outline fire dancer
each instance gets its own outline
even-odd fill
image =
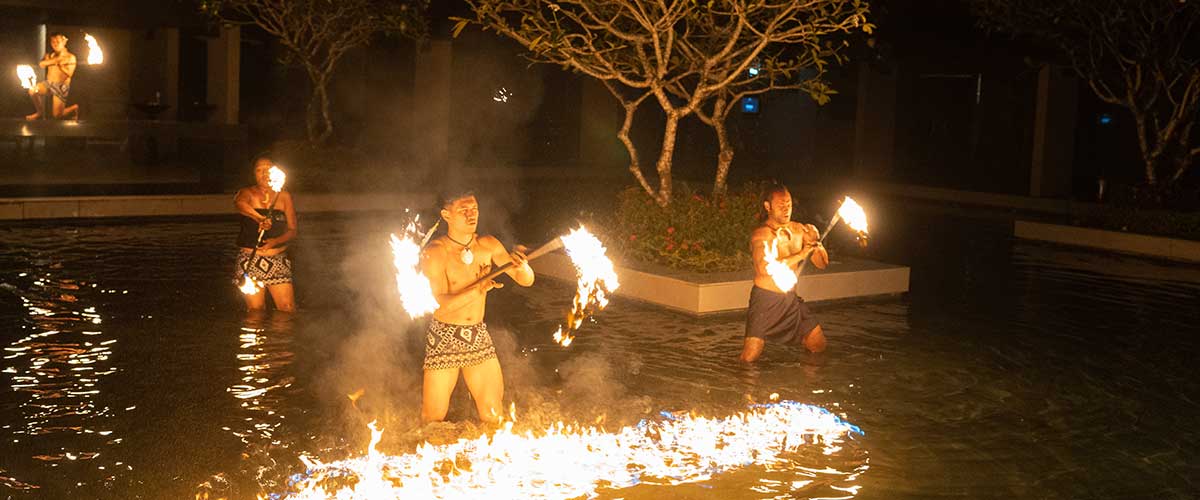
[[[774,257],[787,266],[788,271],[794,273],[803,261],[810,258],[812,263],[823,270],[828,264],[828,255],[820,242],[820,233],[814,225],[791,222],[792,198],[786,186],[776,184],[765,191],[763,199],[763,225],[754,230],[751,237],[751,248],[755,270],[755,282],[750,295],[743,350],[739,358],[745,362],[753,362],[759,358],[767,341],[785,344],[800,344],[812,352],[823,352],[826,343],[821,327],[802,299],[790,290],[781,290],[768,270],[766,253],[769,246],[777,246],[778,255]]]
[[[294,203],[289,191],[274,192],[270,187],[270,170],[273,166],[273,160],[266,156],[258,156],[253,163],[256,184],[239,190],[235,198],[235,206],[241,217],[237,244],[240,248],[234,279],[240,282],[245,276],[265,286],[269,292],[277,310],[291,312],[295,310],[292,265],[287,253],[287,243],[295,237],[298,229]],[[244,294],[248,310],[266,309],[266,297],[264,291],[260,288],[252,294]],[[272,201],[276,201],[274,208],[270,208]],[[261,244],[258,237],[263,231]]]
[[[439,307],[430,319],[427,331],[423,386],[422,419],[427,422],[443,420],[447,414],[450,398],[459,376],[460,371],[475,402],[480,420],[496,424],[503,409],[503,377],[493,342],[484,320],[487,293],[504,285],[489,278],[471,286],[475,281],[489,274],[493,267],[514,263],[506,272],[518,285],[526,287],[533,285],[534,274],[521,247],[510,253],[494,236],[476,236],[479,208],[473,191],[461,191],[442,196],[440,214],[446,225],[446,234],[433,239],[426,248],[422,260],[422,271],[429,280]]]
[[[77,120],[79,108],[77,104],[67,105],[71,82],[77,63],[76,56],[67,50],[66,45],[68,39],[64,34],[56,32],[50,35],[49,41],[52,51],[46,54],[43,60],[39,61],[39,66],[47,69],[46,81],[38,83],[28,90],[35,107],[35,113],[26,116],[27,121],[41,119],[45,112],[44,99],[45,95],[52,95],[52,116],[58,119],[70,117]]]

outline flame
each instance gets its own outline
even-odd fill
[[[395,234],[391,234],[391,244],[393,256],[393,262],[396,269],[396,281],[402,304],[411,317],[416,318],[434,312],[439,306],[433,293],[431,285],[427,278],[420,270],[420,260],[421,248],[416,241],[421,237],[414,221],[408,225],[404,232],[404,238],[398,238]]]
[[[594,312],[605,308],[609,301],[607,296],[619,288],[619,281],[612,262],[606,255],[606,250],[602,243],[584,227],[581,226],[560,239],[577,272],[577,292],[573,301],[573,306],[567,318],[567,324],[565,328],[561,326],[554,336],[554,340],[564,347],[571,345],[573,337],[570,332],[578,329],[584,320],[591,316]]]
[[[868,224],[864,209],[851,198],[847,196],[841,206],[838,210],[838,214],[843,221],[854,230],[860,234],[864,234],[868,232]]]
[[[104,54],[96,39],[91,35],[85,33],[84,37],[87,44],[89,52],[87,58],[87,64],[92,65],[104,63]]]
[[[593,498],[602,490],[614,490],[641,484],[674,485],[708,480],[718,474],[755,464],[768,466],[786,464],[802,446],[819,446],[826,456],[839,452],[844,441],[863,431],[823,408],[788,401],[752,406],[750,410],[720,419],[662,412],[663,420],[624,427],[614,433],[591,427],[558,423],[540,431],[513,432],[513,421],[508,421],[494,434],[442,445],[421,444],[413,453],[391,456],[377,450],[383,431],[371,422],[372,439],[365,456],[328,463],[302,456],[308,472],[295,478],[292,491],[282,496],[289,499],[368,499],[417,498],[466,499],[489,498]],[[860,466],[854,477],[866,469]]]
[[[286,173],[277,166],[273,165],[269,170],[269,177],[268,184],[270,189],[278,193],[282,190],[286,181]]]
[[[766,270],[779,290],[786,293],[792,289],[797,283],[797,278],[796,273],[783,262],[778,259],[778,247],[776,238],[768,241],[763,241],[764,251],[764,259],[766,266]]]
[[[263,286],[257,281],[251,278],[248,274],[244,274],[244,282],[238,287],[240,291],[246,295],[254,295],[263,289]]]
[[[17,68],[17,74],[23,89],[32,89],[36,84],[36,74],[33,68],[29,65],[19,65]]]

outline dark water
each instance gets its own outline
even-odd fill
[[[827,353],[814,357],[791,348],[770,346],[762,363],[748,368],[736,362],[744,320],[739,314],[698,319],[618,299],[564,351],[549,340],[572,291],[546,279],[531,288],[494,293],[487,312],[502,355],[508,400],[516,405],[519,424],[534,428],[560,419],[617,426],[653,416],[665,409],[726,416],[772,394],[834,410],[867,433],[835,456],[798,456],[792,469],[737,471],[698,485],[634,488],[604,494],[612,498],[838,498],[855,486],[860,498],[1195,498],[1200,491],[1200,433],[1191,426],[1200,414],[1195,364],[1200,347],[1200,268],[1011,241],[1003,220],[974,219],[896,208],[878,211],[870,256],[913,265],[912,294],[899,298],[815,306],[830,339]],[[246,317],[230,282],[232,226],[228,221],[132,222],[97,225],[19,225],[0,228],[0,383],[0,498],[247,498],[284,489],[288,475],[302,471],[301,452],[332,460],[360,454],[369,438],[365,423],[377,418],[386,429],[382,449],[401,454],[425,437],[448,439],[477,431],[467,422],[418,430],[421,338],[397,306],[385,237],[398,218],[305,218],[295,255],[300,313]],[[470,422],[473,405],[461,392],[455,397],[450,418]],[[838,474],[866,470],[851,481]]]

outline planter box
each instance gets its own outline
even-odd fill
[[[1014,223],[1014,235],[1018,238],[1051,242],[1068,245],[1102,249],[1123,253],[1150,256],[1188,262],[1200,262],[1200,242],[1185,240],[1071,226],[1020,221]]]
[[[621,283],[616,295],[637,300],[696,315],[745,310],[753,283],[753,272],[749,270],[723,273],[692,273],[670,270],[660,266],[640,265],[636,268],[618,265],[616,270]],[[801,295],[809,302],[905,293],[909,284],[909,268],[862,260],[833,261],[826,270],[817,270],[811,266],[805,269],[799,284]],[[530,263],[538,275],[571,282],[576,282],[575,270],[565,254],[554,252]]]

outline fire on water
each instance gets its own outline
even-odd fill
[[[721,419],[664,413],[664,421],[640,423],[611,433],[595,428],[558,424],[537,432],[514,433],[511,421],[493,435],[442,445],[423,444],[413,453],[396,456],[385,455],[376,448],[383,433],[371,423],[372,439],[366,456],[328,463],[303,458],[309,470],[294,481],[292,490],[281,497],[288,499],[376,499],[409,498],[468,499],[489,498],[570,498],[593,497],[601,490],[621,489],[640,484],[674,485],[709,480],[715,475],[752,465],[770,466],[787,463],[790,454],[803,447],[819,447],[826,456],[838,452],[846,440],[863,431],[823,408],[788,401],[754,406],[750,410]],[[860,474],[864,467],[850,475]]]
[[[607,257],[605,248],[601,241],[588,231],[585,227],[581,226],[560,239],[577,272],[577,289],[572,308],[567,318],[567,324],[560,327],[554,335],[554,340],[565,347],[570,345],[574,338],[571,333],[579,328],[585,320],[595,312],[604,309],[609,301],[608,296],[619,288],[619,281],[612,261]]]

